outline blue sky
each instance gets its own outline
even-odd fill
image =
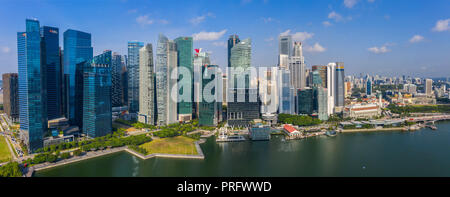
[[[325,64],[334,61],[341,61],[345,63],[346,74],[357,74],[406,75],[424,77],[446,77],[450,75],[450,0],[307,0],[182,0],[76,0],[0,0],[0,73],[17,72],[17,57],[16,32],[25,30],[25,18],[37,18],[42,25],[53,26],[60,28],[60,44],[62,48],[62,32],[70,28],[92,33],[94,56],[107,49],[126,55],[128,41],[136,40],[156,45],[157,34],[162,33],[173,39],[180,36],[193,36],[196,40],[193,47],[201,48],[212,53],[212,62],[223,67],[226,63],[226,42],[229,35],[236,33],[243,39],[251,37],[252,41],[252,66],[275,66],[277,62],[278,44],[277,38],[281,34],[291,33],[295,39],[304,42],[304,54],[307,66]]]

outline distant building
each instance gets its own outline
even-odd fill
[[[123,106],[124,104],[122,99],[123,95],[122,96],[123,93],[122,70],[124,66],[122,56],[116,53],[113,53],[112,56],[111,74],[112,78],[112,91],[111,89],[112,96],[112,106],[115,107]]]
[[[431,79],[426,79],[425,86],[425,94],[428,96],[432,96],[432,90],[433,92],[432,88],[433,80]]]
[[[202,100],[202,67],[205,65],[210,65],[211,63],[209,55],[207,52],[203,52],[202,49],[195,49],[194,60],[193,66],[194,66],[193,72],[194,80],[194,84],[193,82],[194,88],[193,93],[194,98],[193,103],[194,101],[193,108],[193,117],[198,119],[199,115],[199,107],[200,103]]]
[[[15,122],[19,121],[19,97],[18,88],[19,90],[18,74],[16,73],[5,73],[2,75],[3,89],[3,108],[5,113],[10,117],[13,122]]]
[[[199,118],[199,126],[217,126],[221,120],[222,112],[222,104],[219,98],[222,96],[220,90],[222,90],[221,85],[221,80],[220,76],[222,76],[218,69],[218,65],[206,65],[202,67],[203,78],[202,76],[202,90],[204,90],[204,93],[202,97],[202,102],[200,103]]]
[[[292,36],[290,35],[282,35],[284,36],[279,36],[279,62],[278,60],[279,66],[280,68],[284,68],[287,69],[288,67],[288,60],[291,55],[292,51]]]
[[[344,81],[345,77],[344,70],[344,63],[342,62],[337,62],[336,64],[336,68],[335,73],[336,71],[335,84],[335,92],[336,90],[335,97],[335,106],[340,108],[344,107],[345,103],[345,85]]]
[[[278,98],[279,104],[279,113],[288,114],[295,114],[296,107],[295,104],[295,97],[296,93],[294,93],[295,89],[292,87],[290,78],[291,76],[290,71],[286,69],[280,68],[278,71],[278,88],[279,100]]]
[[[231,67],[231,50],[234,46],[240,42],[239,36],[237,35],[231,35],[228,40],[228,46],[227,44],[228,52],[228,67]]]
[[[106,51],[106,52],[94,57],[92,61],[86,62],[84,66],[83,99],[83,125],[82,130],[85,135],[92,138],[104,136],[112,133],[112,116],[111,93],[111,63],[112,55],[111,51]]]
[[[314,111],[315,100],[314,91],[312,88],[307,87],[303,89],[299,89],[297,93],[297,114],[304,115],[311,115]]]
[[[179,89],[178,92],[179,95],[177,104],[178,120],[183,121],[187,121],[192,120],[193,108],[192,102],[193,98],[193,63],[194,59],[193,54],[193,41],[192,37],[180,37],[174,40],[176,46],[178,59],[177,60],[178,68],[184,68],[178,70],[178,75],[181,75],[178,84]],[[181,73],[185,71],[188,73]]]
[[[144,46],[144,42],[131,41],[133,42],[128,42],[128,57],[127,61],[128,81],[128,104],[129,112],[134,114],[138,112],[139,108],[139,50]]]
[[[366,95],[368,96],[372,95],[372,81],[369,77],[366,82]]]
[[[379,105],[375,104],[369,104],[365,105],[355,104],[357,105],[353,105],[345,107],[344,112],[344,118],[372,118],[381,115],[381,109]]]

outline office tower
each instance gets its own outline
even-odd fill
[[[228,82],[227,75],[225,74],[223,74],[222,79],[222,87],[223,85],[222,94],[222,104],[225,106],[227,106],[227,88]]]
[[[194,70],[193,74],[194,78],[194,92],[193,90],[194,97],[193,113],[195,119],[199,117],[199,107],[200,103],[202,100],[202,71],[202,67],[205,65],[209,65],[211,64],[209,55],[207,52],[203,52],[202,49],[195,49],[194,60],[193,67],[194,65]]]
[[[239,35],[231,35],[228,40],[228,46],[227,44],[228,51],[227,56],[228,54],[228,67],[231,67],[231,60],[230,62],[231,54],[231,50],[236,44],[240,42],[240,40],[238,36]]]
[[[312,83],[311,87],[323,87],[323,82],[321,74],[320,75],[319,70],[314,70],[316,71],[313,71],[311,75],[312,77]]]
[[[75,105],[77,99],[82,99],[82,97],[75,97],[76,85],[76,73],[77,65],[85,61],[92,59],[93,55],[93,49],[91,46],[91,34],[79,31],[69,29],[63,33],[64,41],[64,70],[66,86],[65,90],[67,90],[66,97],[66,101],[67,105],[66,110],[69,120],[71,124],[76,124],[77,121],[76,118],[82,118],[80,117],[76,117],[75,115],[77,107]]]
[[[314,111],[314,105],[315,107],[314,100],[314,91],[312,88],[308,87],[305,88],[297,90],[297,113],[301,115],[311,115]]]
[[[59,46],[59,51],[61,76],[60,75],[61,82],[60,87],[61,85],[61,92],[60,90],[61,96],[60,95],[61,100],[61,104],[60,108],[61,112],[61,116],[65,117],[69,117],[68,114],[68,97],[69,91],[68,87],[70,78],[68,74],[65,74],[64,69],[64,51]]]
[[[352,94],[352,82],[348,81],[349,82],[345,82],[345,97],[347,98],[351,96]]]
[[[336,88],[336,63],[332,62],[334,63],[329,63],[327,66],[327,85],[326,87],[328,92],[327,97],[328,95],[328,113],[329,115],[335,113],[335,106]]]
[[[335,85],[336,90],[335,97],[335,106],[340,108],[344,107],[345,101],[345,85],[344,81],[345,77],[344,72],[344,63],[342,62],[337,62],[336,65],[336,69],[335,71],[336,75],[335,80],[336,78]]]
[[[192,103],[193,97],[193,63],[194,59],[193,54],[193,41],[192,37],[180,37],[173,40],[176,44],[177,54],[178,55],[177,62],[179,68],[183,68],[178,70],[179,79],[178,82],[178,89],[179,87],[178,94],[179,94],[177,106],[178,120],[183,121],[188,121],[192,119],[193,107]]]
[[[283,68],[287,68],[289,63],[289,58],[291,57],[292,49],[292,36],[290,35],[286,35],[284,36],[279,36],[279,56],[278,63],[279,67]]]
[[[293,56],[289,58],[289,69],[291,72],[291,84],[293,85],[294,89],[298,89],[306,87],[306,81],[305,66],[304,59],[302,51],[302,43],[300,42],[295,42],[294,45],[294,49]]]
[[[221,82],[221,74],[218,69],[218,65],[206,65],[202,67],[202,90],[204,90],[204,93],[202,97],[202,101],[199,107],[199,126],[217,126],[220,120],[221,114],[222,104],[220,101],[219,97],[222,96],[221,92],[222,88],[220,84]]]
[[[258,90],[256,85],[250,75],[251,59],[251,39],[246,39],[241,41],[231,48],[231,54],[230,58],[231,68],[240,73],[237,73],[229,70],[228,77],[228,86],[227,103],[227,112],[228,124],[231,126],[240,126],[245,127],[250,126],[250,120],[258,119],[260,110],[258,98]]]
[[[16,73],[5,73],[2,75],[3,89],[3,107],[4,111],[13,122],[15,122],[19,120],[19,101],[18,88],[19,90],[18,81],[18,74]]]
[[[122,94],[122,100],[121,100],[123,105],[127,105],[128,107],[128,74],[127,67],[125,66],[123,66],[121,72],[121,79],[122,91],[121,96]]]
[[[130,113],[137,113],[139,109],[139,50],[145,45],[141,42],[134,41],[132,42],[128,42],[128,63],[127,67],[128,75],[128,108]]]
[[[123,61],[122,56],[116,53],[113,53],[112,56],[111,68],[112,88],[111,92],[112,96],[112,107],[117,107],[125,105],[122,101],[123,93],[122,75],[121,75],[123,67]]]
[[[294,94],[295,89],[292,87],[290,79],[291,75],[290,71],[286,69],[281,68],[278,70],[278,74],[279,96],[279,113],[288,114],[295,114],[295,92]]]
[[[426,79],[425,82],[425,93],[427,96],[431,96],[432,94],[432,88],[433,80],[431,79]]]
[[[85,135],[92,138],[104,136],[112,133],[112,116],[111,93],[111,63],[112,55],[111,51],[106,51],[103,53],[94,57],[92,61],[86,61],[84,65],[83,102],[83,125],[82,130]]]
[[[41,63],[45,69],[43,70],[43,74],[45,74],[45,79],[47,94],[47,112],[48,120],[53,119],[59,118],[61,115],[61,88],[62,81],[60,57],[59,38],[59,29],[54,27],[43,26],[41,29]]]
[[[41,62],[41,42],[39,20],[27,19],[26,22],[26,32],[17,32],[18,62],[19,111],[20,123],[20,137],[30,152],[33,152],[37,149],[43,147],[43,136],[46,132],[47,122],[47,106],[45,105],[46,101],[45,76]]]
[[[327,66],[318,65],[314,65],[313,67],[312,65],[312,72],[317,71],[319,74],[322,81],[322,87],[327,88],[328,83],[327,80],[328,79],[327,76]]]
[[[318,119],[324,121],[328,120],[328,104],[327,89],[322,87],[314,87],[315,97],[315,103],[316,109],[315,109],[318,115]]]
[[[278,83],[279,77],[278,73],[280,73],[277,67],[271,67],[264,71],[263,76],[261,76],[259,85],[261,105],[261,114],[267,114],[265,115],[272,114],[276,114],[278,110],[279,105],[278,104],[279,99],[278,88],[279,90]]]
[[[312,85],[312,69],[305,69],[305,74],[306,84],[305,82],[306,87],[311,87]]]
[[[368,96],[372,95],[372,82],[371,78],[367,78],[366,85],[366,95]]]
[[[172,89],[177,90],[176,84],[178,79],[171,77],[172,73],[176,70],[177,66],[177,54],[176,43],[172,41],[168,40],[168,38],[161,34],[160,34],[158,39],[156,55],[156,71],[157,113],[157,125],[165,125],[177,122],[177,92]]]
[[[139,59],[140,58],[139,62],[140,66],[139,71],[140,76],[139,77],[140,81],[139,82],[139,111],[138,120],[143,123],[150,124],[154,125],[156,121],[155,90],[154,68],[153,53],[152,44],[148,44],[140,49]]]

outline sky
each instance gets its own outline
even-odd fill
[[[25,18],[37,18],[41,25],[58,27],[60,31],[60,46],[63,47],[63,32],[70,28],[92,34],[92,43],[95,56],[108,49],[126,56],[128,41],[139,41],[152,44],[155,50],[158,33],[162,33],[172,39],[182,36],[192,36],[194,40],[194,48],[200,48],[211,53],[212,63],[224,67],[227,63],[227,40],[230,35],[237,34],[241,39],[252,38],[252,65],[264,67],[277,66],[278,42],[279,35],[291,34],[295,40],[303,42],[305,61],[308,68],[314,65],[325,65],[331,62],[340,61],[344,62],[346,75],[375,74],[386,76],[443,77],[450,76],[450,0],[288,0],[197,0],[193,1],[177,0],[0,0],[0,73],[17,72],[17,42],[16,33],[25,30]]]

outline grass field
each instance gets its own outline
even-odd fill
[[[148,151],[148,154],[158,153],[165,154],[177,154],[196,155],[197,151],[194,142],[197,140],[183,136],[178,136],[176,137],[164,138],[152,140],[153,141],[140,145],[140,146]]]
[[[8,147],[8,145],[5,138],[2,136],[0,136],[0,162],[5,162],[9,160],[10,158],[11,160],[11,155],[10,151]]]

